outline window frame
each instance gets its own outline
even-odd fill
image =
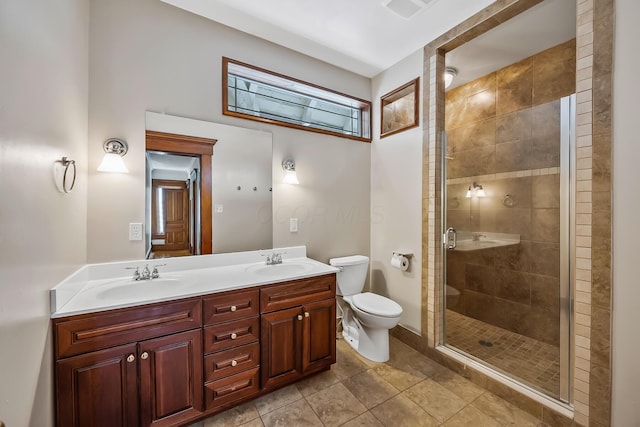
[[[372,102],[349,95],[324,87],[255,66],[225,57],[222,57],[222,107],[223,115],[236,117],[259,122],[333,136],[364,142],[370,143],[372,139],[372,125],[371,121],[372,107]],[[298,85],[307,86],[312,89],[316,89],[347,98],[359,108],[361,117],[359,121],[360,131],[363,136],[350,135],[340,132],[336,132],[324,129],[320,129],[270,118],[256,116],[249,114],[230,110],[228,105],[229,99],[228,91],[229,77],[229,64],[237,65],[261,73],[273,76],[277,79],[283,79]],[[321,100],[335,103],[337,101],[299,92],[300,94]],[[270,85],[268,82],[264,85]],[[287,88],[282,89],[292,90]]]

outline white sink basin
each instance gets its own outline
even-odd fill
[[[263,276],[270,277],[275,277],[285,275],[291,275],[302,274],[313,270],[313,264],[297,261],[290,262],[284,261],[282,262],[284,263],[271,265],[262,264],[254,265],[247,267],[247,271]]]
[[[135,281],[131,279],[116,280],[114,285],[108,284],[106,288],[97,292],[95,296],[99,299],[110,300],[126,300],[154,296],[163,296],[169,293],[176,291],[185,286],[185,283],[180,278],[165,278],[161,277],[156,279],[140,281]]]

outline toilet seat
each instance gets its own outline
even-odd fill
[[[377,316],[388,317],[397,317],[401,315],[403,311],[401,306],[393,300],[370,292],[353,295],[351,299],[354,306],[363,311]]]

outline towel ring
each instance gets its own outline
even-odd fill
[[[63,184],[62,188],[65,193],[68,193],[72,191],[75,185],[77,172],[76,167],[75,160],[68,159],[65,155],[59,162],[64,166],[63,180]],[[67,189],[67,176],[70,166],[73,166],[73,177],[70,185]]]

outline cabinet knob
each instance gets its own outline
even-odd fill
[[[231,362],[231,366],[233,367],[237,366],[238,362],[236,360],[232,360]]]
[[[233,304],[230,308],[231,313],[232,312],[235,312],[237,309],[238,308],[234,305]]]
[[[146,360],[149,356],[148,352],[143,352],[140,357],[142,358],[140,359]]]
[[[236,333],[232,333],[230,336],[231,339],[234,340],[237,338],[237,334]]]
[[[301,315],[297,315],[297,318],[300,322],[303,318],[303,316]]]
[[[304,316],[306,317],[304,318],[308,318],[310,315],[310,313],[309,312],[305,312]]]
[[[135,360],[135,356],[132,354],[131,354],[126,358],[127,362],[131,363]]]

